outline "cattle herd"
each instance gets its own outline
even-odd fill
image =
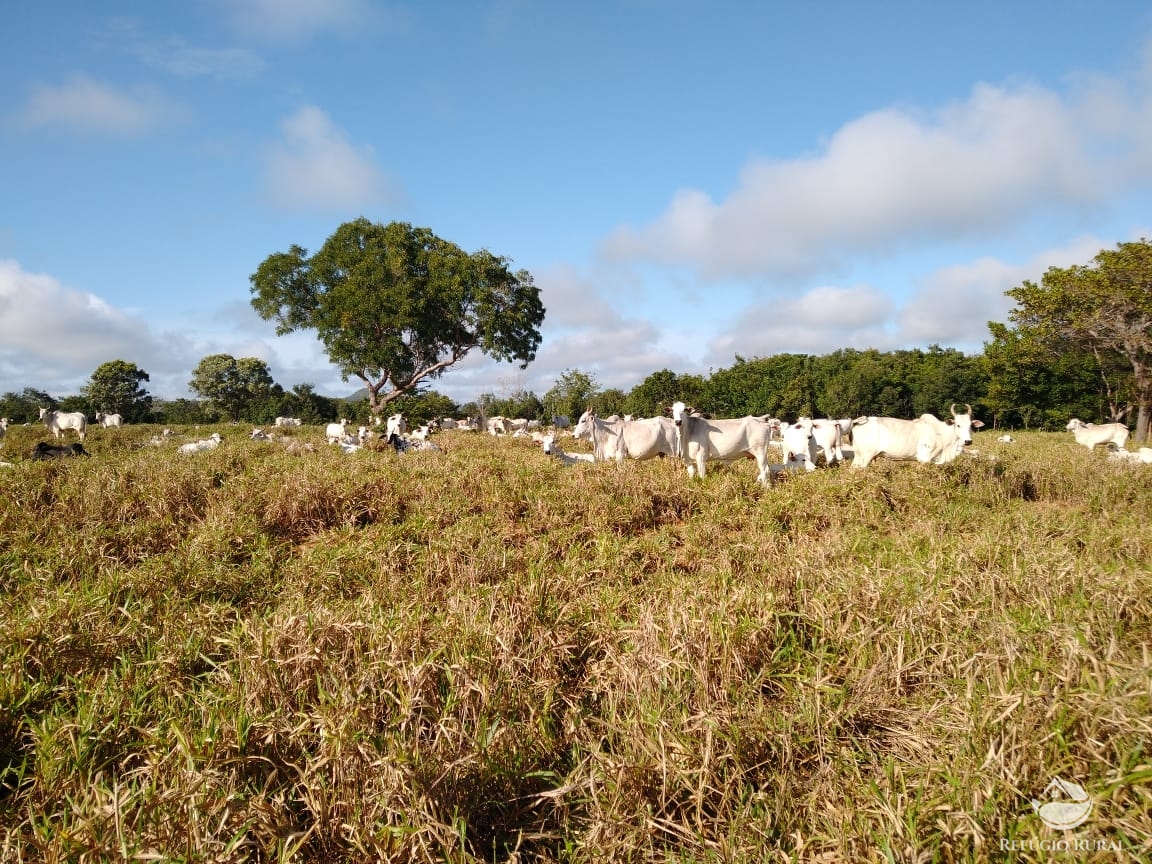
[[[374,418],[371,426],[360,425],[353,433],[346,418],[325,427],[325,440],[345,453],[355,453],[377,441],[398,453],[442,450],[430,437],[441,430],[486,431],[493,436],[530,437],[550,456],[567,465],[589,462],[618,462],[665,457],[683,461],[689,477],[705,477],[709,463],[723,463],[749,458],[756,462],[758,483],[769,484],[784,472],[815,471],[820,453],[828,466],[851,459],[854,468],[865,469],[876,457],[941,465],[956,459],[972,441],[972,430],[984,424],[973,417],[970,404],[961,413],[953,403],[947,421],[927,413],[914,420],[872,416],[834,420],[802,417],[791,423],[766,415],[714,420],[680,401],[668,406],[663,416],[644,418],[611,416],[603,418],[588,409],[574,425],[564,416],[554,416],[549,427],[536,420],[490,417],[482,420],[445,418],[410,430],[402,414]],[[58,443],[68,430],[77,433],[78,442],[69,444],[38,442],[28,456],[34,461],[90,455],[84,447],[88,424],[85,414],[40,408],[40,420]],[[1091,450],[1105,444],[1113,459],[1152,464],[1152,448],[1127,451],[1128,428],[1121,423],[1092,424],[1073,418],[1066,427],[1077,443]],[[279,431],[269,434],[256,427],[249,439],[283,444],[293,452],[315,452],[315,445]],[[216,449],[224,439],[216,431],[206,438],[178,445],[177,452],[186,456]],[[589,442],[592,453],[568,453],[560,445],[561,435]],[[106,430],[124,426],[121,414],[97,412],[95,421]],[[284,431],[304,425],[298,418],[276,417],[274,428]],[[148,441],[162,447],[173,437],[170,429]],[[10,421],[0,417],[0,444]],[[1012,435],[1001,435],[998,442],[1013,443]],[[772,461],[773,449],[779,452],[779,461]]]

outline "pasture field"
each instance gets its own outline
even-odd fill
[[[1020,433],[1012,446],[978,432],[980,455],[940,467],[877,461],[868,470],[824,469],[761,489],[748,462],[717,470],[696,483],[669,461],[564,467],[530,442],[443,432],[444,453],[338,452],[315,427],[289,431],[319,450],[298,455],[247,438],[248,427],[201,428],[163,448],[141,446],[158,428],[91,429],[88,458],[37,464],[21,459],[44,429],[12,427],[0,454],[0,536],[0,861],[613,862],[1146,861],[1152,859],[1152,466],[1121,466],[1073,444],[1071,434]],[[1056,776],[1079,784],[1093,796],[1089,819],[1070,832],[1046,827],[1032,806]],[[175,443],[217,431],[225,438],[219,450],[178,458]]]

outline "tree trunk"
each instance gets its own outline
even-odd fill
[[[1143,446],[1148,441],[1150,415],[1149,405],[1145,403],[1139,406],[1134,437],[1134,442]]]

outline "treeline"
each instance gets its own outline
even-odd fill
[[[593,374],[568,369],[542,397],[525,389],[501,396],[487,392],[475,401],[461,404],[435,391],[404,395],[388,404],[389,413],[400,412],[416,423],[442,416],[504,415],[549,421],[556,414],[576,418],[589,406],[604,415],[656,416],[677,399],[716,416],[771,415],[789,420],[799,416],[853,417],[871,415],[913,418],[927,412],[945,416],[951,403],[969,403],[985,421],[996,427],[1062,429],[1072,415],[1091,420],[1109,419],[1115,411],[1115,393],[1091,356],[1069,352],[1057,357],[1029,358],[1014,343],[1011,331],[1001,330],[982,355],[967,355],[956,349],[939,347],[893,351],[843,349],[824,355],[784,354],[748,359],[737,356],[735,364],[704,376],[665,369],[654,372],[628,391],[600,387]],[[14,423],[37,422],[40,405],[94,415],[96,411],[120,412],[129,423],[206,424],[227,421],[269,424],[278,416],[295,416],[312,425],[345,417],[362,420],[368,416],[368,401],[362,392],[346,399],[321,396],[307,382],[287,389],[272,381],[261,361],[243,357],[232,365],[213,355],[219,362],[217,386],[207,398],[166,400],[151,396],[138,385],[148,376],[132,364],[117,361],[101,366],[80,394],[59,399],[33,388],[0,396],[0,414]]]

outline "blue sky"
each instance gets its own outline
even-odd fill
[[[151,375],[150,393],[181,397],[200,357],[219,352],[263,358],[285,388],[307,381],[328,395],[348,395],[360,382],[342,382],[311,333],[280,337],[250,309],[250,275],[268,255],[298,244],[313,252],[342,222],[358,217],[423,225],[470,251],[484,247],[533,273],[548,311],[537,360],[525,370],[473,355],[432,385],[461,402],[523,386],[542,395],[568,367],[593,373],[602,385],[629,388],[660,367],[705,374],[742,356],[939,344],[979,351],[990,320],[1006,320],[1005,290],[1052,267],[1088,262],[1100,249],[1152,234],[1152,7],[1143,2],[785,3],[755,2],[377,2],[373,0],[195,0],[183,1],[10,3],[0,34],[0,392],[34,387],[59,396],[77,392],[98,365],[114,358],[134,362]]]

